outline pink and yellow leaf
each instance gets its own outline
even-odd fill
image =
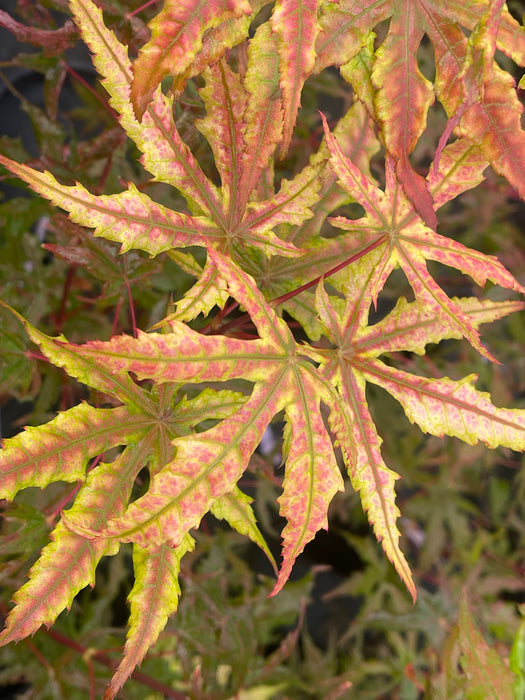
[[[259,10],[263,0],[250,0],[253,15],[243,15],[239,18],[231,17],[217,26],[207,30],[202,37],[202,45],[184,74],[179,74],[174,81],[174,88],[182,88],[186,79],[201,74],[205,68],[214,64],[225,55],[226,51],[239,44],[248,37],[252,18]]]
[[[363,206],[373,222],[386,230],[390,227],[385,212],[385,195],[342,151],[336,139],[330,131],[325,117],[321,113],[326,142],[331,155],[330,164],[340,181],[344,189],[358,202]]]
[[[168,322],[172,332],[164,334],[138,332],[138,337],[118,336],[108,341],[90,341],[81,346],[71,346],[83,357],[97,366],[104,366],[111,372],[122,374],[132,371],[141,379],[153,379],[158,382],[174,382],[224,381],[234,378],[242,378],[252,381],[264,381],[264,378],[274,373],[277,364],[285,365],[286,354],[279,354],[274,346],[262,340],[245,340],[223,336],[209,336],[198,333],[179,321],[172,320]]]
[[[252,232],[265,232],[282,223],[300,225],[314,215],[310,207],[317,203],[321,176],[325,166],[324,162],[317,165],[308,165],[290,181],[283,179],[278,193],[270,199],[260,202],[253,202],[248,205],[248,213],[241,226]],[[291,243],[285,243],[292,255],[299,256],[305,252],[299,250]]]
[[[129,597],[130,609],[129,627],[123,657],[104,694],[103,700],[112,700],[136,667],[141,663],[148,650],[155,642],[167,623],[168,617],[176,611],[181,591],[179,581],[180,563],[183,556],[194,548],[195,541],[188,534],[176,549],[163,545],[144,548],[134,544],[133,553],[133,560],[135,581]]]
[[[280,59],[279,66],[283,113],[283,139],[280,150],[281,158],[287,153],[291,140],[300,103],[301,93],[305,80],[312,74],[315,62],[315,43],[318,31],[317,15],[319,0],[278,0],[275,5],[270,22],[272,30],[278,37],[278,51]]]
[[[102,364],[98,365],[77,351],[78,347],[69,343],[63,336],[52,338],[39,331],[20,315],[12,309],[10,309],[18,319],[22,322],[29,337],[55,366],[64,368],[70,376],[74,377],[85,384],[117,398],[129,406],[133,406],[140,412],[145,410],[154,411],[154,407],[144,390],[140,387],[126,374],[116,374],[112,372]]]
[[[516,94],[514,79],[495,64],[492,77],[484,85],[483,99],[475,102],[464,114],[459,127],[460,134],[479,146],[495,170],[506,178],[517,191],[521,198],[525,198],[525,178],[523,172],[523,164],[525,160],[525,134],[521,125],[523,107]]]
[[[84,480],[87,466],[90,459],[117,445],[138,440],[148,427],[144,414],[133,414],[124,406],[112,409],[99,409],[83,403],[60,414],[50,422],[40,427],[29,427],[14,437],[4,441],[0,453],[0,497],[12,500],[19,490],[29,487],[45,487],[55,481],[75,482]]]
[[[43,549],[38,560],[29,573],[29,580],[15,594],[13,600],[15,606],[8,614],[5,627],[0,635],[0,645],[18,641],[35,633],[42,625],[51,626],[62,611],[69,608],[76,594],[87,585],[94,585],[95,569],[102,556],[111,553],[106,539],[93,542],[70,531],[60,522],[52,534],[53,541]]]
[[[431,192],[436,210],[449,201],[454,199],[464,192],[477,186],[484,180],[483,174],[488,166],[488,160],[479,147],[467,139],[460,139],[448,145],[436,156],[427,176]]]
[[[412,375],[376,361],[371,361],[360,367],[366,379],[384,388],[400,403],[411,422],[415,423],[425,432],[441,437],[445,434],[456,437],[472,445],[479,441],[491,448],[502,446],[517,450],[525,450],[525,410],[498,408],[491,403],[489,393],[477,391],[474,386],[476,375],[470,375],[459,381],[453,381],[447,378],[433,379]]]
[[[70,8],[83,39],[92,52],[94,65],[102,78],[101,82],[110,95],[110,104],[118,114],[122,127],[144,155],[142,161],[144,166],[156,179],[178,188],[196,210],[210,215],[215,222],[222,221],[223,215],[219,195],[215,187],[206,177],[188,147],[181,139],[173,119],[173,101],[158,90],[146,110],[141,123],[136,119],[130,97],[132,77],[131,66],[126,48],[104,24],[101,10],[90,0],[70,0]]]

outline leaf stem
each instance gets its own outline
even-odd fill
[[[126,13],[126,18],[130,18],[149,7],[149,6],[154,5],[158,3],[158,0],[147,0],[149,1],[145,3],[136,9],[130,12]]]
[[[368,253],[377,248],[385,241],[387,235],[383,234],[369,245],[359,251],[335,266],[325,273],[323,273],[312,280],[297,288],[270,301],[269,303],[274,307],[279,305],[285,302],[304,291],[318,284],[321,279],[329,277],[335,274],[350,264],[356,261]]]
[[[118,121],[118,115],[92,86],[81,75],[65,62],[64,63],[65,67],[70,76],[82,84],[85,89],[92,94],[103,107],[113,120]]]
[[[377,248],[385,242],[386,234],[383,234],[374,241],[364,248],[358,251],[335,266],[326,272],[319,275],[303,285],[268,302],[274,308],[294,297],[306,290],[318,284],[321,279],[329,277],[335,274],[345,267],[351,264],[370,252]],[[209,332],[212,328],[215,332],[221,331],[223,333],[234,328],[242,327],[249,318],[249,314],[245,313],[239,317],[223,325],[218,325],[213,322],[207,325],[203,333]],[[223,318],[233,311],[239,305],[237,302],[228,306],[221,312]]]
[[[151,689],[160,693],[166,697],[173,700],[188,700],[188,696],[175,690],[172,688],[138,670],[134,670],[131,676],[132,679]],[[63,634],[53,629],[42,629],[42,631],[57,643],[75,651],[79,654],[83,656],[88,652],[87,648]],[[113,670],[118,666],[118,661],[112,659],[106,652],[97,651],[89,656],[105,666]]]

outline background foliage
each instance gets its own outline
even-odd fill
[[[450,438],[427,437],[407,422],[386,392],[373,387],[366,393],[383,441],[384,460],[404,477],[397,493],[407,554],[420,594],[414,606],[370,530],[357,495],[349,488],[335,497],[330,510],[330,535],[319,535],[297,562],[292,579],[278,596],[267,598],[274,584],[272,570],[255,548],[208,515],[196,536],[197,548],[183,560],[181,605],[135,676],[121,692],[121,697],[264,698],[476,698],[478,663],[500,675],[510,665],[515,675],[513,697],[523,697],[525,631],[520,604],[524,603],[524,476],[522,456],[505,447],[491,451]],[[119,245],[92,235],[5,174],[0,212],[0,275],[3,299],[43,332],[80,343],[152,326],[164,316],[171,297],[180,299],[193,281],[168,253],[154,258],[134,249],[119,256]],[[42,42],[46,49],[23,45],[3,61],[4,99],[30,124],[30,138],[8,133],[0,138],[1,154],[52,172],[60,181],[80,180],[94,194],[121,192],[123,182],[133,181],[158,201],[177,210],[184,204],[176,190],[150,181],[138,160],[135,146],[125,138],[84,54],[77,58],[67,46],[76,44],[76,33],[66,30],[51,50],[48,35]],[[125,638],[126,603],[132,579],[131,552],[125,545],[117,556],[102,560],[93,591],[83,590],[53,628],[0,650],[0,680],[5,684],[24,683],[18,689],[28,698],[92,698],[102,693]],[[9,312],[0,313],[0,375],[3,438],[22,425],[39,425],[88,396],[88,389],[48,363],[29,341],[25,330]],[[401,352],[392,360],[416,374],[459,378],[476,371],[479,389],[491,392],[495,405],[525,407],[524,318],[518,314],[484,328],[483,341],[503,365],[490,365],[466,342],[446,341],[430,347],[424,356]],[[458,197],[440,213],[440,225],[456,240],[498,257],[524,285],[523,205],[505,180],[490,170],[484,183]],[[60,483],[44,490],[25,489],[11,505],[4,501],[0,552],[3,613],[42,548],[68,493]],[[286,160],[276,162],[277,179],[295,174],[318,148],[322,135],[318,107],[333,121],[346,111],[352,97],[348,86],[335,71],[327,70],[305,83],[297,123]],[[281,526],[275,504],[280,491],[280,424],[275,425],[276,442],[261,448],[240,486],[254,497],[261,528],[277,557]],[[176,109],[178,129],[211,178],[217,178],[209,148],[194,122],[205,115],[194,81],[189,81]],[[107,23],[136,52],[147,38],[146,24],[159,9],[114,1],[103,3]],[[39,3],[37,22],[33,2],[17,2],[17,20],[47,31],[62,27],[68,14],[66,2]],[[435,106],[412,160],[415,169],[428,167],[447,119]],[[471,296],[474,286],[468,278],[435,262],[431,272],[450,296]],[[410,290],[403,276],[395,272],[379,302],[379,315]],[[24,79],[39,74],[41,93],[31,100],[23,94]],[[432,47],[424,41],[417,57],[423,73],[433,65]],[[11,422],[9,410],[17,398],[24,413]],[[340,212],[354,219],[363,213],[352,203]],[[516,18],[521,19],[521,3],[507,3]],[[380,154],[371,163],[380,178],[382,164]],[[504,67],[519,74],[505,57],[497,56]],[[504,299],[495,287],[488,296]]]

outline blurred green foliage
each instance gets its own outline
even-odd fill
[[[251,547],[210,519],[207,532],[198,533],[198,549],[183,561],[181,607],[141,666],[142,678],[129,681],[120,698],[156,700],[165,696],[147,684],[153,679],[175,693],[174,698],[258,700],[357,698],[361,700],[451,700],[469,697],[469,663],[464,640],[469,625],[478,627],[505,671],[508,659],[515,676],[514,698],[523,698],[525,630],[520,603],[525,603],[525,473],[522,456],[505,449],[490,451],[448,439],[427,438],[392,409],[392,398],[373,388],[368,396],[383,439],[385,461],[404,477],[398,491],[411,566],[418,582],[419,598],[414,607],[367,525],[356,493],[339,494],[331,506],[331,531],[339,537],[339,550],[323,559],[310,545],[298,565],[299,574],[276,598],[267,598],[274,583]],[[180,297],[190,281],[167,255],[152,260],[136,250],[120,255],[118,245],[93,237],[3,173],[5,197],[0,202],[0,277],[3,299],[43,331],[79,341],[131,330],[134,316],[139,326],[147,329],[163,316],[172,293]],[[34,638],[0,650],[0,684],[24,683],[23,700],[72,700],[99,697],[111,673],[96,652],[117,660],[125,635],[125,600],[130,589],[131,563],[126,547],[99,567],[95,591],[82,591],[68,614],[62,614],[51,632],[42,629]],[[2,66],[36,70],[43,81],[45,103],[37,106],[22,98],[21,109],[28,115],[39,151],[35,160],[17,137],[0,137],[0,151],[11,157],[49,170],[65,181],[80,180],[94,192],[116,192],[126,180],[140,188],[147,180],[131,147],[94,89],[69,74],[68,87],[75,93],[74,106],[67,113],[58,106],[68,59],[62,54],[48,56],[24,50]],[[525,329],[522,318],[514,317],[492,325],[483,338],[502,365],[489,365],[465,342],[440,343],[422,357],[405,354],[393,359],[413,371],[457,377],[476,371],[480,376],[480,388],[490,391],[496,404],[525,407]],[[439,219],[443,231],[469,245],[498,256],[523,285],[525,278],[524,210],[500,178],[491,173],[483,184],[451,203]],[[0,407],[13,398],[32,401],[32,413],[24,416],[24,424],[47,421],[55,411],[78,403],[85,390],[35,354],[19,322],[0,309]],[[15,504],[3,507],[0,549],[0,604],[4,614],[9,605],[7,593],[19,587],[50,530],[50,521],[69,489],[56,485],[43,491],[26,490]],[[346,83],[335,73],[325,73],[306,83],[299,120],[288,159],[279,166],[283,176],[298,169],[317,147],[320,134],[317,108],[329,97],[328,115],[351,100]],[[140,45],[149,11],[129,17],[139,1],[103,0],[109,24],[134,46]],[[275,504],[280,476],[267,456],[266,477],[256,482],[259,523],[270,541],[277,531]],[[202,159],[206,146],[192,125],[202,106],[190,81],[177,116],[183,136]],[[435,111],[415,154],[424,163],[443,129],[443,115]],[[40,2],[38,21],[49,30],[61,25],[62,1]],[[445,269],[439,283],[456,296],[474,292],[465,277]],[[149,193],[167,205],[180,205],[172,191],[159,185]],[[400,274],[390,287],[394,299],[408,286]],[[31,22],[30,3],[19,2],[20,20]],[[7,89],[20,98],[18,88],[7,80]],[[391,301],[385,293],[379,301],[387,308]],[[509,3],[515,11],[523,10],[520,3]]]

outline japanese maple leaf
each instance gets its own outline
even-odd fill
[[[438,225],[428,183],[410,164],[409,157],[425,128],[428,111],[436,96],[452,121],[438,150],[438,155],[452,130],[480,147],[488,162],[513,185],[522,196],[525,192],[525,182],[522,165],[525,160],[525,137],[520,120],[523,109],[516,95],[513,78],[498,66],[494,58],[495,49],[502,51],[519,65],[525,65],[525,35],[521,26],[512,18],[503,1],[473,0],[418,0],[394,0],[372,1],[342,0],[338,3],[325,3],[320,19],[320,29],[316,42],[316,71],[332,64],[343,66],[343,73],[366,103],[372,116],[380,125],[386,149],[392,158],[399,181],[416,210],[431,229]],[[417,61],[418,48],[425,33],[431,42],[435,53],[436,77],[433,85],[420,71]],[[388,32],[376,51],[370,50],[366,76],[359,69],[359,63],[353,61],[362,49],[370,45],[374,28],[386,19],[390,20]],[[463,27],[473,34],[466,38]]]
[[[30,337],[50,360],[84,383],[120,404],[114,408],[96,408],[86,403],[75,406],[39,428],[28,428],[16,437],[4,441],[0,453],[0,497],[12,499],[18,491],[29,486],[45,487],[54,481],[81,482],[80,490],[73,488],[69,497],[75,501],[66,512],[71,519],[79,518],[87,529],[98,531],[119,513],[123,514],[139,472],[147,466],[153,476],[174,456],[173,439],[191,431],[203,420],[224,418],[237,410],[245,401],[245,396],[231,391],[206,389],[190,400],[173,383],[148,390],[140,387],[125,373],[114,373],[80,355],[62,338],[48,338],[21,318]],[[44,548],[29,574],[29,580],[14,595],[15,606],[8,614],[0,643],[5,644],[31,635],[43,624],[49,626],[64,609],[69,608],[75,595],[87,585],[94,586],[95,567],[103,556],[117,554],[119,541],[101,536],[95,541],[67,528],[63,517],[51,533],[51,542]],[[176,548],[165,543],[137,546],[134,556],[135,584],[130,595],[131,609],[130,626],[123,658],[106,696],[112,697],[143,657],[177,607],[180,590],[177,580],[182,556],[193,547],[193,540],[187,533]],[[235,487],[212,504],[211,510],[217,518],[225,519],[237,530],[257,542],[273,561],[270,553],[257,527],[248,497]],[[91,460],[118,446],[125,446],[118,458],[89,467]]]
[[[248,247],[261,251],[266,258],[275,255],[297,257],[305,253],[291,242],[278,237],[273,230],[284,225],[299,225],[314,215],[311,208],[317,201],[321,174],[326,165],[326,157],[318,159],[289,181],[282,179],[279,191],[267,199],[258,196],[257,184],[283,132],[279,91],[279,68],[275,40],[266,24],[260,27],[248,45],[248,63],[245,75],[236,73],[222,60],[204,69],[205,87],[200,91],[208,114],[197,125],[209,141],[221,179],[221,187],[217,188],[206,176],[188,147],[181,139],[173,118],[173,99],[157,90],[146,106],[141,123],[136,118],[131,100],[132,72],[126,49],[103,24],[101,11],[89,0],[71,0],[70,6],[83,38],[94,53],[94,61],[122,127],[143,153],[142,162],[155,178],[176,187],[185,197],[193,214],[169,209],[154,201],[131,182],[123,193],[95,196],[78,183],[72,186],[60,184],[50,172],[41,172],[3,157],[0,162],[40,194],[67,211],[75,223],[93,228],[94,234],[122,243],[122,253],[135,247],[154,255],[186,246],[212,247],[227,251],[237,260],[245,259]],[[201,312],[207,313],[214,304],[224,302],[226,297],[220,295],[220,282],[211,264],[200,271],[195,288],[178,304],[183,319]],[[177,253],[177,261],[185,260]]]
[[[412,378],[409,383],[398,370],[384,366],[375,359],[379,354],[403,348],[421,353],[425,343],[462,335],[438,319],[430,318],[420,302],[398,307],[387,319],[368,330],[365,325],[364,308],[368,310],[367,283],[374,273],[381,250],[365,256],[344,285],[348,300],[343,322],[324,293],[318,289],[317,308],[326,334],[337,346],[337,350],[324,352],[297,344],[286,325],[270,309],[248,275],[218,253],[210,253],[231,294],[247,310],[260,336],[255,340],[203,335],[190,330],[179,321],[171,321],[169,334],[140,334],[138,339],[119,337],[107,342],[94,341],[74,348],[76,353],[117,373],[132,371],[138,378],[164,382],[224,381],[240,377],[253,383],[252,393],[240,409],[209,431],[175,439],[176,458],[154,477],[147,494],[130,505],[124,514],[110,520],[103,531],[95,532],[78,517],[64,516],[68,527],[87,537],[115,538],[144,545],[167,542],[176,547],[189,529],[196,526],[215,499],[229,492],[241,476],[273,415],[284,409],[286,423],[284,456],[286,467],[280,513],[288,520],[283,533],[283,563],[274,592],[282,587],[298,554],[321,526],[326,528],[326,514],[329,502],[342,483],[330,440],[320,412],[320,401],[330,408],[330,423],[343,450],[351,480],[360,493],[375,532],[411,592],[415,593],[410,571],[398,543],[393,473],[380,460],[379,441],[366,406],[364,379],[382,384],[400,401],[411,418],[429,433],[455,435],[469,441],[483,440],[492,446],[505,443],[518,449],[525,444],[525,420],[523,412],[495,408],[486,396],[473,389],[471,378],[461,382]],[[523,307],[520,302],[497,303],[470,301],[457,303],[475,326]],[[311,361],[323,363],[319,371]]]
[[[394,482],[399,476],[384,464],[380,451],[381,442],[368,407],[365,391],[366,382],[371,382],[384,388],[401,404],[408,418],[425,432],[438,436],[453,435],[472,445],[481,440],[491,447],[502,444],[522,450],[525,445],[525,411],[500,409],[491,404],[489,395],[474,389],[475,374],[458,381],[415,376],[384,363],[378,359],[381,354],[407,350],[424,355],[426,344],[449,338],[460,338],[461,334],[436,317],[429,317],[424,301],[409,303],[402,297],[392,312],[376,325],[368,326],[367,322],[370,305],[367,283],[373,278],[382,253],[376,249],[338,274],[340,286],[344,291],[345,299],[330,297],[320,282],[316,294],[316,308],[326,336],[335,347],[330,350],[310,350],[311,357],[321,363],[320,371],[337,389],[338,399],[332,401],[329,421],[345,459],[352,485],[360,494],[363,506],[385,551],[409,587],[411,580],[406,562],[399,549],[395,520],[399,513],[394,503]],[[523,302],[496,302],[462,299],[455,302],[474,327],[524,307]]]
[[[309,358],[305,356],[287,326],[269,307],[249,276],[222,254],[210,250],[210,256],[232,295],[248,312],[260,336],[253,340],[198,334],[179,321],[171,320],[169,334],[141,333],[138,339],[122,336],[106,342],[92,342],[70,348],[90,361],[118,373],[132,371],[139,378],[148,378],[158,382],[194,383],[242,378],[253,383],[252,393],[240,409],[211,429],[173,443],[176,453],[174,460],[153,477],[147,494],[130,505],[123,517],[111,518],[103,532],[94,532],[81,518],[65,516],[68,527],[87,537],[115,538],[144,546],[165,543],[177,547],[189,529],[196,526],[215,501],[231,491],[241,476],[272,418],[283,409],[285,414],[286,470],[279,510],[288,522],[283,532],[283,561],[274,593],[283,586],[298,555],[319,529],[327,527],[327,508],[334,494],[344,486],[321,411],[321,401],[329,403],[331,388],[316,372]]]
[[[469,275],[482,287],[489,279],[495,283],[518,292],[525,293],[525,288],[517,282],[496,258],[468,248],[457,242],[436,233],[425,224],[407,197],[396,176],[392,161],[387,159],[385,192],[380,189],[343,154],[323,117],[326,138],[331,154],[330,164],[342,185],[365,209],[366,215],[358,220],[349,220],[342,217],[332,217],[331,222],[335,225],[364,237],[370,242],[374,240],[380,244],[381,253],[373,274],[367,281],[367,292],[374,303],[393,269],[400,267],[405,274],[418,300],[424,304],[428,316],[437,318],[465,337],[486,357],[494,359],[481,343],[479,334],[468,315],[449,298],[428,272],[426,260],[434,260],[453,267]],[[458,189],[452,180],[449,185],[455,195]],[[446,185],[444,193],[440,191],[441,203],[446,200]],[[433,183],[438,190],[439,178]]]

